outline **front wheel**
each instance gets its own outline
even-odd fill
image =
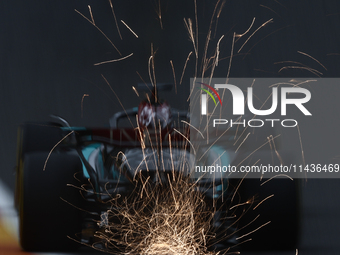
[[[67,184],[75,184],[74,174],[81,170],[81,163],[78,157],[74,155],[52,153],[49,158],[48,153],[40,152],[32,152],[24,155],[23,167],[20,174],[19,184],[17,188],[19,203],[19,223],[20,243],[22,248],[27,251],[42,251],[49,252],[74,250],[78,247],[78,243],[67,237],[74,237],[81,232],[81,225],[80,210],[77,208],[80,204],[82,199],[78,189]],[[43,170],[47,158],[46,170]]]

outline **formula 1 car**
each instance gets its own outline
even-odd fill
[[[60,117],[55,117],[56,121],[43,123],[26,123],[20,126],[18,134],[18,150],[16,180],[16,204],[19,214],[20,246],[27,251],[71,251],[77,249],[80,243],[92,246],[98,242],[98,234],[108,222],[102,219],[112,207],[110,201],[118,195],[122,197],[131,197],[136,190],[136,179],[140,178],[155,184],[160,184],[167,189],[168,178],[186,162],[185,171],[180,174],[188,176],[196,162],[188,144],[190,133],[188,127],[177,125],[180,119],[190,122],[189,112],[172,109],[168,103],[159,100],[156,95],[159,91],[172,89],[170,85],[164,84],[152,89],[145,100],[140,103],[139,107],[116,113],[109,121],[110,127],[98,128],[72,127]],[[236,245],[236,236],[241,236],[248,231],[245,227],[253,218],[253,214],[240,212],[246,216],[232,223],[225,219],[231,205],[224,206],[219,200],[223,194],[233,194],[231,190],[244,201],[251,199],[260,201],[274,192],[277,200],[260,207],[256,212],[266,215],[264,220],[273,222],[269,229],[264,229],[260,235],[254,236],[255,244],[249,247],[272,248],[290,248],[296,245],[298,229],[298,203],[296,182],[280,179],[260,188],[258,180],[241,179],[237,181],[225,179],[208,179],[196,180],[199,192],[203,194],[208,204],[219,204],[215,217],[209,219],[214,231],[223,233],[215,235],[218,240],[210,247],[232,247]],[[249,153],[249,148],[231,157],[235,162]],[[255,153],[269,162],[273,158],[264,150]],[[207,154],[211,161],[215,151],[211,148],[212,152]],[[134,127],[131,123],[137,115],[138,120]],[[140,86],[141,90],[148,91],[148,86]],[[250,147],[254,147],[254,141],[249,140]],[[129,124],[129,128],[123,125],[124,121]],[[235,197],[234,194],[225,197]]]

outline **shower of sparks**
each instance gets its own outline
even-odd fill
[[[255,152],[259,150],[267,144],[270,142],[268,141],[267,141],[254,150],[239,163],[238,166],[239,166],[246,160],[255,153]],[[275,139],[279,137],[281,135],[278,135],[274,137],[272,138]]]
[[[108,37],[94,22],[94,20],[91,20],[89,19],[83,14],[77,10],[75,8],[75,11],[90,23],[106,38],[119,54],[119,55],[123,56],[122,55],[118,49]]]
[[[277,87],[281,85],[289,85],[293,87],[301,87],[301,85],[306,84],[312,82],[317,82],[317,80],[315,79],[308,79],[300,81],[295,79],[290,80],[287,84],[287,82],[281,83],[276,83],[269,86],[269,88],[273,87]]]
[[[65,136],[58,142],[55,144],[48,154],[47,158],[46,159],[44,164],[43,171],[45,171],[46,167],[47,164],[50,157],[52,153],[59,144],[61,143],[68,137],[75,132],[73,131],[72,131]]]
[[[261,187],[262,186],[271,181],[272,179],[276,178],[280,178],[284,177],[282,178],[287,178],[291,180],[292,181],[294,181],[294,179],[288,175],[284,174],[278,174],[274,176],[261,183]]]
[[[249,132],[240,144],[235,151],[236,152],[239,150],[248,137],[249,137],[250,133]]]
[[[247,201],[243,203],[240,203],[229,208],[229,210],[231,210],[237,207],[244,206],[242,205],[247,205],[251,203],[251,201]]]
[[[215,66],[218,66],[220,51],[220,43],[224,36],[224,35],[222,36],[221,37],[218,42],[217,45],[216,49],[216,53]]]
[[[161,6],[161,1],[159,0],[157,5],[158,5],[156,8],[156,12],[159,20],[161,29],[163,29],[162,15]]]
[[[238,53],[242,50],[246,43],[257,33],[260,29],[264,27],[268,24],[272,22],[273,22],[273,18],[269,20],[264,23],[253,32],[247,39],[243,44],[238,51]]]
[[[99,229],[95,234],[96,242],[92,244],[93,248],[103,251],[117,251],[121,254],[144,254],[202,255],[225,254],[230,254],[230,247],[218,252],[209,250],[210,245],[234,235],[233,227],[238,221],[241,216],[236,216],[234,210],[241,207],[253,205],[253,199],[229,207],[223,216],[228,222],[224,237],[217,237],[214,228],[215,212],[220,209],[212,206],[207,202],[205,192],[202,192],[199,181],[193,182],[187,174],[187,166],[185,161],[181,162],[179,167],[175,167],[171,156],[172,166],[171,172],[162,174],[164,169],[164,162],[162,157],[163,169],[156,170],[159,180],[152,180],[151,176],[144,176],[143,171],[139,171],[137,166],[133,180],[134,184],[134,191],[128,196],[113,196],[109,194],[112,199],[106,202],[110,207],[107,211],[101,214],[101,219],[97,222]],[[141,132],[141,145],[146,143],[146,138]],[[124,152],[119,152],[118,157],[125,158]],[[177,148],[170,143],[170,151]],[[142,161],[146,164],[150,163],[145,157]],[[242,236],[241,238],[254,232],[260,228]],[[210,183],[205,189],[213,188]],[[144,155],[145,146],[141,146]],[[153,150],[158,151],[155,144]],[[226,220],[221,219],[220,225]],[[243,213],[248,209],[242,209]]]
[[[151,82],[153,88],[154,87],[155,87],[157,83],[156,82],[155,62],[155,55],[156,53],[153,48],[153,44],[151,44],[151,52],[148,63],[148,68],[149,78]],[[157,94],[157,90],[155,90],[155,94],[154,96],[157,101],[158,96]]]
[[[137,90],[133,85],[132,87],[133,91],[135,92],[138,97],[139,97],[139,94]]]
[[[246,56],[248,56],[255,46],[259,44],[262,41],[268,37],[280,31],[289,27],[293,26],[294,25],[289,25],[284,27],[283,27],[276,30],[268,34],[254,44],[253,44],[247,52],[248,53],[245,53],[243,58],[244,60]]]
[[[202,78],[203,77],[204,77],[207,70],[208,70],[208,66],[210,65],[211,60],[213,60],[213,58],[207,58],[207,54],[209,46],[209,43],[211,39],[211,31],[209,31],[207,35],[207,41],[204,48],[203,59]]]
[[[282,165],[284,164],[283,160],[276,147],[275,141],[273,135],[269,135],[267,138],[267,139],[270,143],[269,142],[271,149],[271,151],[274,151],[276,155],[279,160],[281,165]]]
[[[89,97],[89,94],[84,94],[81,101],[81,116],[83,119],[83,107],[84,99],[85,97]]]
[[[299,51],[297,52],[299,53],[306,56],[310,58],[316,62],[326,70],[328,69],[319,61],[313,57],[306,53]]]
[[[235,37],[236,33],[234,33],[233,38],[231,50],[231,53],[228,67],[227,78],[228,79],[230,75],[232,60],[234,52]],[[224,94],[224,91],[223,92]]]
[[[171,156],[171,171],[166,173],[164,157],[165,149],[162,144],[163,137],[156,135],[162,131],[160,126],[154,130],[143,130],[139,125],[136,129],[140,137],[141,161],[135,170],[132,180],[134,189],[130,196],[124,196],[108,194],[112,199],[107,202],[109,209],[101,214],[101,219],[97,222],[99,229],[95,234],[95,238],[100,241],[93,244],[93,248],[109,252],[118,250],[122,254],[152,254],[195,255],[228,254],[230,246],[220,253],[209,250],[212,244],[234,237],[239,240],[268,225],[270,221],[251,231],[239,237],[235,237],[238,231],[246,227],[256,220],[259,215],[249,223],[236,230],[231,231],[241,218],[250,208],[254,210],[267,200],[274,197],[274,193],[256,204],[254,197],[236,201],[237,193],[246,175],[239,182],[236,188],[225,190],[214,199],[212,205],[206,201],[206,195],[208,188],[213,188],[214,193],[215,179],[202,193],[202,188],[199,184],[200,179],[193,181],[186,173],[189,163],[182,159],[180,165],[175,167],[173,151],[177,149],[187,152],[187,147],[191,147],[196,155],[196,150],[186,134],[179,130],[173,128],[173,133],[177,133],[184,138],[184,144],[177,145],[177,141],[172,141],[169,134],[169,148]],[[196,57],[194,77],[198,77],[198,28],[197,5],[195,0],[195,25],[192,19],[184,17],[184,23],[193,47],[186,58],[179,84],[182,84],[187,65],[193,52]],[[210,78],[214,76],[215,68],[221,60],[220,53],[220,44],[225,35],[219,37],[213,56],[208,56],[209,41],[212,41],[212,26],[209,30],[202,59],[202,76],[211,69]],[[223,237],[217,237],[213,224],[221,208],[216,206],[216,200],[227,201],[229,203],[223,202],[224,218],[220,223],[228,225]],[[233,33],[227,75],[229,79],[235,46],[239,39],[249,33],[254,26],[255,17],[247,30],[242,34]],[[156,53],[151,44],[151,52],[148,64],[148,72],[152,86],[156,86],[155,57]],[[267,144],[274,149],[276,156],[281,158],[276,149],[274,141],[280,135],[273,137],[271,134],[269,139],[241,160],[238,166]],[[145,153],[150,146],[154,156],[150,161],[158,162],[155,173],[156,177],[152,177],[148,158]],[[249,131],[245,137],[244,130],[235,142],[236,148],[235,153],[240,150],[251,134]],[[89,7],[91,19],[76,11],[102,33],[118,52],[122,57],[122,55],[106,35],[96,26],[90,6]],[[274,20],[270,19],[257,28],[246,40],[239,49],[238,54],[253,36],[262,28]],[[205,151],[198,160],[202,159],[214,145],[229,129],[226,129]],[[220,1],[218,1],[215,8],[214,14],[217,19],[216,24],[226,1],[221,2],[220,9],[216,11]],[[121,58],[94,64],[99,65],[123,60],[132,57],[133,53]],[[121,106],[125,110],[121,101],[103,74],[102,77],[115,95]],[[163,28],[160,1],[159,0],[157,13],[162,30]],[[170,60],[176,92],[177,93],[176,77],[174,63]],[[203,134],[198,128],[183,120],[181,122],[194,129],[204,138]],[[304,66],[297,66],[296,68],[306,69],[316,74],[321,73],[314,69]],[[119,34],[122,40],[111,0],[109,1]],[[122,20],[120,20],[137,39],[138,35]],[[126,160],[124,152],[120,151],[115,158]],[[143,171],[139,169],[143,163],[146,167],[148,176],[144,176]],[[313,59],[327,70],[321,63],[306,53],[298,52]],[[277,175],[261,183],[263,185],[272,179],[284,175]],[[139,98],[139,94],[135,87],[131,88]],[[303,154],[300,131],[298,128],[302,153]],[[282,67],[279,72],[285,69],[296,67]],[[139,78],[145,83],[138,71]],[[155,128],[158,123],[153,119]],[[205,139],[209,140],[207,126],[207,135]],[[232,218],[234,222],[226,222]],[[129,161],[125,164],[130,168]],[[193,95],[191,90],[189,98]],[[262,106],[268,101],[270,95]],[[220,159],[224,152],[216,160]]]
[[[116,62],[124,60],[134,55],[133,54],[133,53],[130,54],[124,57],[117,59],[105,61],[93,64],[96,66],[104,64]]]
[[[212,209],[198,183],[192,181],[186,172],[188,167],[184,158],[175,168],[172,150],[179,149],[171,143],[171,134],[169,136],[172,170],[166,174],[164,164],[170,162],[163,162],[163,149],[154,144],[152,148],[154,152],[161,151],[162,159],[161,169],[156,170],[157,181],[153,179],[152,175],[146,176],[139,168],[141,164],[133,171],[135,173],[133,178],[134,190],[129,196],[119,196],[113,197],[109,194],[112,199],[105,203],[111,206],[107,211],[101,214],[101,219],[97,222],[99,229],[95,234],[96,241],[91,247],[104,251],[117,251],[121,254],[149,254],[198,255],[228,254],[230,247],[223,251],[217,253],[208,249],[211,244],[217,242],[212,223],[215,219],[214,213],[216,209]],[[146,144],[152,130],[144,130],[149,136],[144,136],[138,127],[141,137],[141,148],[145,156],[147,148],[142,144]],[[230,209],[224,217],[230,219],[239,220]],[[119,152],[116,158],[125,158],[124,152]],[[149,160],[144,157],[141,163],[150,164]],[[185,156],[186,150],[183,144],[182,153],[181,157]],[[186,138],[180,131],[174,130],[179,134]],[[233,235],[233,230],[225,236]],[[87,191],[82,187],[82,191]],[[209,186],[204,189],[212,188]],[[186,140],[185,144],[190,142]]]
[[[120,105],[121,105],[125,112],[128,117],[128,114],[127,114],[125,109],[121,101],[116,93],[113,89],[109,82],[108,81],[105,77],[104,75],[101,75],[105,82],[109,87],[112,92],[113,92],[117,99]],[[133,125],[131,120],[129,117],[129,121],[132,127],[133,127]]]
[[[112,2],[112,0],[109,0],[110,5],[112,12],[115,22],[118,33],[122,41],[122,39],[123,39],[121,34],[120,31],[117,20],[114,10]]]
[[[175,182],[169,177],[169,183],[162,185],[167,185],[167,189],[161,186],[156,187],[147,180],[141,180],[141,182],[145,181],[143,188],[136,191],[138,194],[143,192],[146,196],[137,196],[126,198],[121,201],[115,199],[111,201],[112,207],[107,213],[108,220],[109,224],[101,231],[96,233],[97,237],[105,242],[105,246],[110,250],[124,248],[124,254],[185,254],[214,254],[208,251],[205,245],[207,239],[209,239],[208,233],[210,222],[211,213],[206,209],[206,205],[203,198],[194,186],[184,179],[179,178]]]
[[[180,79],[180,83],[178,84],[182,84],[183,78],[187,65],[188,61],[190,60],[190,56],[191,56],[193,52],[191,51],[188,55],[183,68],[182,74]]]
[[[94,16],[93,18],[92,10],[90,5],[88,5],[88,7],[90,14],[93,26],[94,24],[95,26]]]
[[[216,18],[216,22],[214,36],[216,35],[217,31],[218,24],[220,16],[222,12],[222,10],[223,10],[226,3],[226,0],[223,0],[221,4],[219,5],[221,6],[218,6],[220,2],[220,0],[219,0],[215,6],[214,14],[216,9],[217,11]],[[210,20],[212,21],[212,19]],[[212,22],[210,23],[212,24]]]
[[[276,62],[273,64],[282,64],[289,63],[303,66],[307,68],[310,68],[308,66],[300,62],[294,61],[279,61],[281,62]]]
[[[274,197],[274,194],[273,194],[269,196],[264,199],[257,204],[253,209],[254,210],[259,207],[262,203],[270,198]]]
[[[138,35],[125,23],[122,19],[121,21],[132,34],[137,38],[138,38]]]
[[[174,128],[174,131],[178,133],[182,136],[183,136],[184,140],[185,138],[186,140],[192,147],[194,151],[195,156],[196,154],[196,152],[194,147],[188,138],[179,131],[178,130]]]
[[[237,240],[241,239],[251,234],[252,234],[265,226],[271,223],[271,221],[268,221],[268,222],[262,225],[254,230],[247,233],[239,237],[237,237]]]
[[[191,19],[184,19],[184,22],[186,26],[187,30],[189,34],[189,37],[193,45],[195,54],[197,59],[198,57],[197,42],[195,38],[195,34],[193,30],[193,24]]]
[[[251,24],[247,30],[242,34],[236,34],[235,36],[238,38],[240,38],[247,34],[251,29],[253,26],[256,19],[255,17],[254,17]]]
[[[175,88],[175,92],[177,95],[177,87],[176,76],[174,67],[173,62],[174,61],[170,60],[171,67],[172,69],[174,82]]]
[[[185,123],[186,124],[197,131],[201,136],[204,140],[204,136],[201,131],[198,130],[200,129],[198,129],[194,126],[187,122],[183,120],[181,122]]]
[[[141,81],[145,84],[147,84],[143,78],[137,70],[136,72]]]
[[[284,66],[286,67],[282,67],[278,72],[280,73],[282,70],[287,69],[301,69],[306,70],[310,72],[319,77],[322,77],[320,76],[324,74],[319,71],[315,69],[309,67],[299,66]]]

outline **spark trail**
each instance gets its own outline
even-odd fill
[[[215,244],[231,239],[241,239],[266,226],[269,222],[263,224],[259,227],[237,237],[238,231],[249,225],[236,228],[243,215],[252,208],[254,210],[275,195],[271,195],[259,202],[252,198],[245,200],[238,197],[238,191],[244,179],[240,180],[235,187],[229,187],[218,194],[213,193],[214,197],[213,201],[207,201],[207,193],[211,191],[215,192],[218,180],[214,180],[204,186],[200,184],[201,178],[193,181],[188,174],[188,163],[183,159],[181,164],[175,167],[172,149],[185,151],[191,146],[189,137],[185,132],[174,130],[185,138],[185,143],[180,145],[170,139],[171,168],[166,169],[163,156],[166,150],[162,145],[161,128],[158,124],[156,119],[152,119],[155,126],[153,130],[142,130],[141,127],[136,127],[140,135],[140,147],[143,158],[130,181],[134,183],[134,189],[130,196],[114,196],[108,203],[109,209],[102,214],[102,219],[96,223],[101,226],[95,235],[97,241],[92,246],[97,249],[114,253],[118,250],[122,254],[170,254],[183,255],[228,254],[236,245],[231,245],[219,252],[215,251]],[[204,47],[204,52],[201,58],[198,40],[198,23],[197,4],[194,0],[195,12],[195,19],[183,18],[193,49],[188,54],[178,84],[181,86],[191,55],[195,55],[195,78],[200,76],[212,78],[217,67],[221,68],[220,62],[226,59],[230,59],[226,72],[229,79],[235,49],[239,39],[250,32],[255,22],[255,17],[248,29],[242,34],[232,33],[232,42],[230,56],[222,57],[222,44],[227,36],[222,34],[214,45],[215,49],[213,55],[209,56],[209,47],[212,40],[211,36],[217,28],[212,26],[214,20],[218,21],[225,2],[218,1],[216,5]],[[153,87],[157,87],[155,67],[156,51],[151,44],[151,53],[148,63],[148,75]],[[234,135],[237,140],[234,144],[236,153],[243,148],[252,133],[246,132],[246,138],[239,134]],[[273,19],[269,19],[255,30],[238,49],[238,54],[260,29],[271,23]],[[122,55],[111,41],[95,24],[90,7],[91,20],[78,12],[82,16],[102,33],[116,50]],[[195,128],[202,136],[209,140],[209,128],[205,128],[206,133],[200,132],[198,127],[191,123],[185,121],[181,122]],[[115,157],[119,162],[119,166],[127,164],[124,151],[120,151]],[[151,163],[158,161],[157,169],[155,173],[158,179],[154,180],[149,170]],[[271,142],[267,140],[247,156],[242,159],[240,164],[248,159],[254,153]],[[132,53],[126,57],[94,64],[99,65],[127,59],[132,56]],[[177,92],[177,87],[174,62],[170,60],[171,69]],[[159,0],[157,12],[160,24],[163,30],[162,16]],[[153,158],[148,160],[146,156],[147,143],[153,153]],[[217,222],[220,225],[217,230],[225,226],[221,235],[216,234],[216,227],[212,226]],[[121,21],[136,38],[140,38],[122,19]],[[148,175],[138,169],[142,164],[146,165]],[[201,156],[201,160],[214,146],[214,142]],[[119,99],[109,83],[103,76],[106,83]],[[224,211],[222,219],[218,219],[220,211]],[[197,94],[190,93],[190,99],[194,99]],[[200,57],[202,62],[200,71],[198,62]],[[134,92],[139,96],[137,89],[133,87]],[[156,89],[155,91],[156,103],[158,97]],[[157,134],[152,139],[150,134]],[[315,69],[307,69],[315,73]],[[121,167],[121,172],[126,171]],[[180,157],[184,158],[184,152]],[[143,81],[142,76],[137,72]],[[284,67],[280,71],[289,67]]]

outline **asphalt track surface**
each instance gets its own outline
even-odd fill
[[[147,81],[149,76],[147,65],[151,49],[151,41],[158,54],[156,65],[157,80],[163,82],[174,81],[169,59],[173,60],[178,82],[186,57],[193,48],[183,24],[183,17],[194,17],[193,1],[163,1],[163,30],[159,29],[159,22],[155,13],[155,1],[128,1],[114,4],[117,17],[125,21],[140,37],[135,37],[124,25],[120,24],[123,40],[119,39],[112,14],[107,1],[87,1],[77,0],[43,1],[39,0],[27,1],[12,0],[0,2],[0,120],[0,171],[1,187],[5,187],[7,195],[1,197],[0,255],[15,254],[20,251],[17,242],[16,214],[13,209],[14,175],[16,148],[16,128],[24,121],[47,121],[49,114],[57,114],[67,119],[73,126],[107,126],[109,117],[122,109],[119,99],[125,108],[136,106],[138,99],[130,87],[140,81],[139,75]],[[322,71],[322,77],[339,77],[340,61],[340,31],[340,2],[335,0],[244,1],[226,1],[220,24],[224,32],[217,30],[219,35],[232,31],[240,33],[246,31],[255,16],[257,27],[273,17],[275,21],[255,35],[244,48],[247,57],[234,57],[231,76],[236,77],[311,77],[311,73],[305,70],[286,69],[279,72],[282,65],[274,64],[281,61],[295,61]],[[308,179],[302,187],[302,229],[299,255],[338,255],[340,250],[340,179]],[[306,159],[339,160],[339,105],[339,87],[331,89],[315,88],[313,95],[321,95],[324,91],[331,99],[314,100],[309,106],[314,116],[319,116],[317,121],[301,125]],[[187,109],[188,82],[194,71],[190,66],[177,93],[167,96],[169,103],[183,110]],[[93,26],[73,10],[76,9],[90,17],[87,5],[91,5],[96,23],[114,42],[123,55],[118,54],[112,46]],[[199,0],[199,23],[205,30],[208,26],[213,5],[209,1]],[[132,61],[95,66],[94,63],[127,56],[133,52],[135,57]],[[295,250],[241,254],[295,255]],[[221,49],[225,56],[230,56],[231,33]],[[216,71],[216,76],[225,77],[228,61],[220,63],[225,69]],[[323,64],[326,69],[313,59],[297,52],[307,52]],[[102,75],[109,81],[116,95],[104,81]],[[293,151],[300,151],[297,146]]]
[[[303,192],[303,204],[302,221],[301,240],[298,248],[299,254],[314,255],[319,255],[323,254],[336,255],[340,247],[339,242],[339,237],[338,232],[340,225],[338,214],[339,210],[338,205],[339,200],[333,190],[337,190],[340,184],[339,180],[334,181],[326,180],[314,180],[309,182]],[[1,183],[0,189],[1,193],[0,214],[0,255],[28,254],[21,250],[18,244],[17,233],[17,215],[12,205],[11,193],[3,187],[5,186]],[[288,251],[244,252],[240,254],[247,255],[258,255],[262,254],[285,255],[293,255],[297,252],[293,250],[286,250]],[[104,253],[82,248],[78,254],[104,254]],[[325,199],[325,195],[333,197],[333,199]]]

